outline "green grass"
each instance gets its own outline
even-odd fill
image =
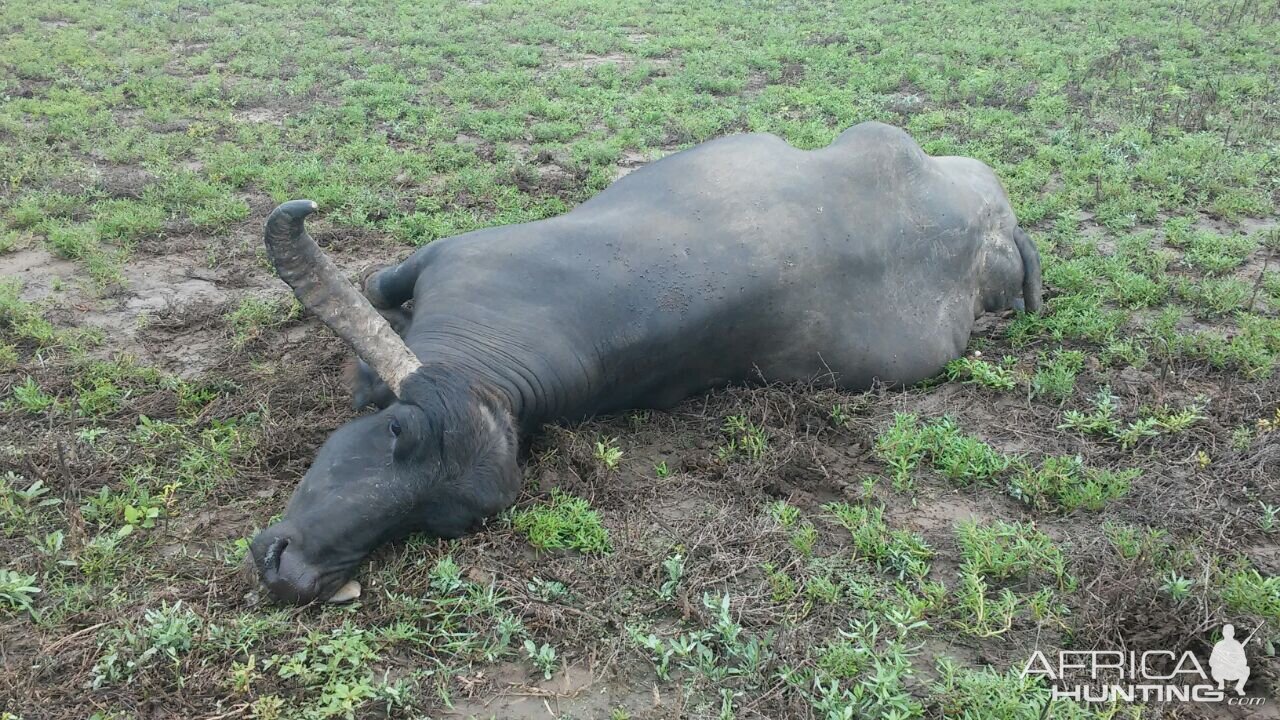
[[[279,327],[297,318],[301,313],[301,306],[295,298],[280,300],[259,298],[250,296],[242,299],[233,311],[227,315],[226,320],[231,330],[233,344],[237,347],[242,347],[259,338],[268,330]]]
[[[1058,350],[1051,356],[1041,356],[1035,373],[1031,381],[1032,393],[1036,396],[1064,402],[1072,395],[1075,389],[1077,375],[1083,368],[1085,358],[1083,352]]]
[[[32,377],[27,377],[23,384],[13,387],[13,400],[25,411],[32,414],[39,414],[56,406],[57,400],[52,396],[44,392]]]
[[[855,549],[859,555],[874,562],[883,569],[895,572],[900,580],[909,577],[919,580],[929,573],[929,560],[933,555],[933,551],[919,535],[898,529],[892,529],[883,518],[883,508],[877,507],[852,506],[842,503],[829,503],[823,508],[835,518],[837,523],[851,533]]]
[[[0,280],[0,336],[16,344],[30,344],[39,347],[46,347],[67,343],[72,335],[64,330],[56,328],[44,316],[40,306],[22,299],[22,283],[17,279]],[[18,352],[14,348],[12,353],[15,358]]]
[[[996,579],[1022,578],[1032,574],[1047,574],[1057,580],[1061,587],[1071,583],[1065,568],[1065,556],[1052,540],[1031,525],[1025,523],[998,521],[986,525],[970,521],[962,521],[956,525],[957,541],[965,567],[978,574]]]
[[[1183,259],[1190,267],[1212,276],[1218,276],[1236,268],[1253,252],[1257,249],[1257,241],[1252,237],[1240,235],[1231,235],[1225,236],[1209,231],[1196,231],[1185,237],[1178,234],[1166,234],[1169,243],[1184,250]]]
[[[1009,492],[1013,496],[1041,510],[1058,509],[1067,512],[1082,509],[1093,511],[1101,510],[1107,503],[1126,496],[1132,483],[1141,473],[1137,470],[1116,470],[1088,468],[1079,456],[1051,456],[1044,459],[1037,468],[1025,464],[1010,481]]]
[[[999,366],[978,358],[963,357],[952,361],[947,364],[945,370],[948,379],[977,384],[996,390],[1013,390],[1017,383],[1015,376],[1009,366],[1016,362],[1016,358],[1006,358]]]
[[[964,434],[952,419],[946,418],[921,424],[915,415],[895,415],[893,424],[876,438],[876,453],[894,471],[895,483],[901,487],[909,487],[912,473],[922,460],[929,460],[935,470],[956,484],[989,483],[1009,469],[1015,459],[996,450],[976,437]]]
[[[514,529],[524,535],[532,546],[541,549],[571,549],[586,553],[606,553],[610,551],[609,538],[597,512],[583,499],[553,489],[550,500],[546,503],[514,512],[511,516],[511,522]]]

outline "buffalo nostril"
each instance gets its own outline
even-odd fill
[[[279,569],[282,554],[289,544],[289,538],[281,536],[275,539],[269,546],[263,558],[263,563],[264,569],[275,571]]]

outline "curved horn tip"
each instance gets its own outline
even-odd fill
[[[290,219],[297,220],[302,219],[314,212],[318,211],[318,204],[314,201],[307,199],[300,199],[286,202],[278,206],[271,214],[272,216],[281,215],[287,215]]]

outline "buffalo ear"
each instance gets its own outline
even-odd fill
[[[352,409],[358,410],[371,406],[383,409],[396,402],[396,398],[389,386],[377,376],[375,372],[363,361],[358,359],[352,359],[345,364],[343,371],[344,379],[352,394]]]
[[[513,417],[492,395],[483,392],[479,398],[477,430],[480,438],[476,461],[460,485],[465,495],[465,504],[471,508],[476,521],[496,514],[508,508],[516,500],[522,481],[518,460],[519,444]]]

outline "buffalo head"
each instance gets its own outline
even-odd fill
[[[422,363],[378,312],[339,272],[305,231],[304,219],[317,209],[314,202],[299,199],[279,206],[266,221],[265,241],[271,261],[305,306],[348,343],[395,398],[382,410],[348,422],[331,433],[290,499],[283,519],[260,532],[251,543],[252,558],[263,582],[276,599],[294,603],[350,599],[359,594],[359,585],[352,579],[361,561],[379,545],[419,531],[442,537],[458,537],[511,503],[518,489],[517,441],[510,413],[499,397],[454,368]]]

